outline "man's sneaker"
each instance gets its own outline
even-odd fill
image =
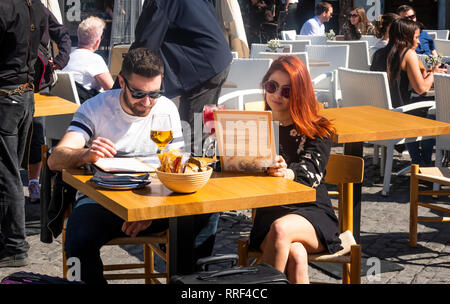
[[[0,268],[5,267],[19,267],[28,265],[28,261],[27,254],[25,253],[20,253],[22,254],[17,254],[9,256],[4,256],[0,257]]]
[[[38,181],[30,181],[28,185],[29,195],[29,201],[32,203],[34,203],[40,200],[40,186]]]

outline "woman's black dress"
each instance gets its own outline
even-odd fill
[[[331,204],[326,186],[323,182],[323,179],[331,148],[331,137],[320,139],[321,138],[311,139],[298,133],[292,124],[291,126],[280,126],[280,133],[279,140],[280,154],[285,160],[289,168],[293,170],[295,174],[295,181],[316,189],[316,201],[309,203],[303,203],[262,208],[257,209],[256,214],[250,236],[250,246],[258,249],[269,230],[272,223],[277,219],[288,214],[297,214],[305,218],[311,222],[315,229],[319,239],[326,249],[331,253],[337,252],[342,249],[341,243],[339,238],[338,221]]]

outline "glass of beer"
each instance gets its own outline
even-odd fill
[[[172,141],[173,137],[170,115],[166,114],[152,114],[151,131],[150,138],[158,147],[158,153],[161,153],[170,142]]]

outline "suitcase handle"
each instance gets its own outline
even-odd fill
[[[254,273],[258,271],[257,269],[253,268],[234,268],[230,269],[216,272],[209,274],[200,275],[199,274],[198,279],[204,280],[208,280],[223,276],[239,274],[248,273]]]
[[[238,255],[234,254],[223,254],[225,255],[210,256],[198,259],[197,264],[196,262],[196,267],[198,271],[207,271],[209,266],[210,265],[228,262],[231,262],[231,267],[233,267],[237,265],[238,261]]]

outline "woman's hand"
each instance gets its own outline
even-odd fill
[[[272,176],[289,178],[289,179],[293,180],[295,176],[293,171],[292,170],[287,168],[287,165],[283,157],[279,155],[277,155],[275,159],[275,164],[271,167],[268,168],[267,173]]]

